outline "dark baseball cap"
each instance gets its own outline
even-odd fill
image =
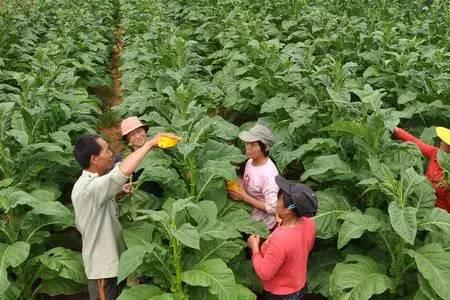
[[[291,183],[280,175],[275,176],[275,180],[280,189],[291,198],[293,203],[288,204],[290,209],[295,209],[299,212],[301,216],[311,216],[316,214],[318,207],[318,201],[315,192],[310,189],[307,185],[299,183]]]

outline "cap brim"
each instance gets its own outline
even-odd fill
[[[288,194],[290,193],[290,185],[291,185],[288,180],[287,180],[283,177],[279,175],[278,174],[275,178],[275,181],[276,183],[282,191]]]
[[[250,142],[255,142],[260,140],[261,139],[248,131],[244,131],[238,134],[239,137],[242,141],[252,143]]]
[[[439,138],[448,145],[450,145],[450,129],[449,129],[442,127],[436,127],[436,133]]]

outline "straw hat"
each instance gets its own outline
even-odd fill
[[[448,145],[450,145],[450,129],[449,129],[442,127],[436,127],[436,133],[439,138]]]
[[[127,134],[138,128],[143,127],[147,133],[148,127],[148,125],[143,124],[136,116],[132,116],[125,119],[121,122],[121,127],[122,137],[123,141],[125,139]]]

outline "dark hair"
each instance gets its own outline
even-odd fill
[[[257,141],[265,157],[269,156],[269,150],[268,150],[266,145],[262,142],[261,141]]]
[[[291,196],[284,192],[283,190],[279,189],[277,196],[279,199],[281,195],[281,199],[285,208],[289,208],[289,206],[293,203],[296,203],[292,200]],[[299,211],[297,207],[295,207],[290,209],[292,212],[296,217],[301,217],[306,215],[304,214],[303,214]]]
[[[87,134],[78,138],[74,146],[74,150],[73,150],[75,158],[84,170],[90,166],[90,158],[94,155],[99,155],[102,147],[98,143],[97,139],[101,137],[97,135]]]

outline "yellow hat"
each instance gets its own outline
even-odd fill
[[[436,127],[436,133],[439,138],[448,145],[450,145],[450,129],[449,129],[442,127]]]

